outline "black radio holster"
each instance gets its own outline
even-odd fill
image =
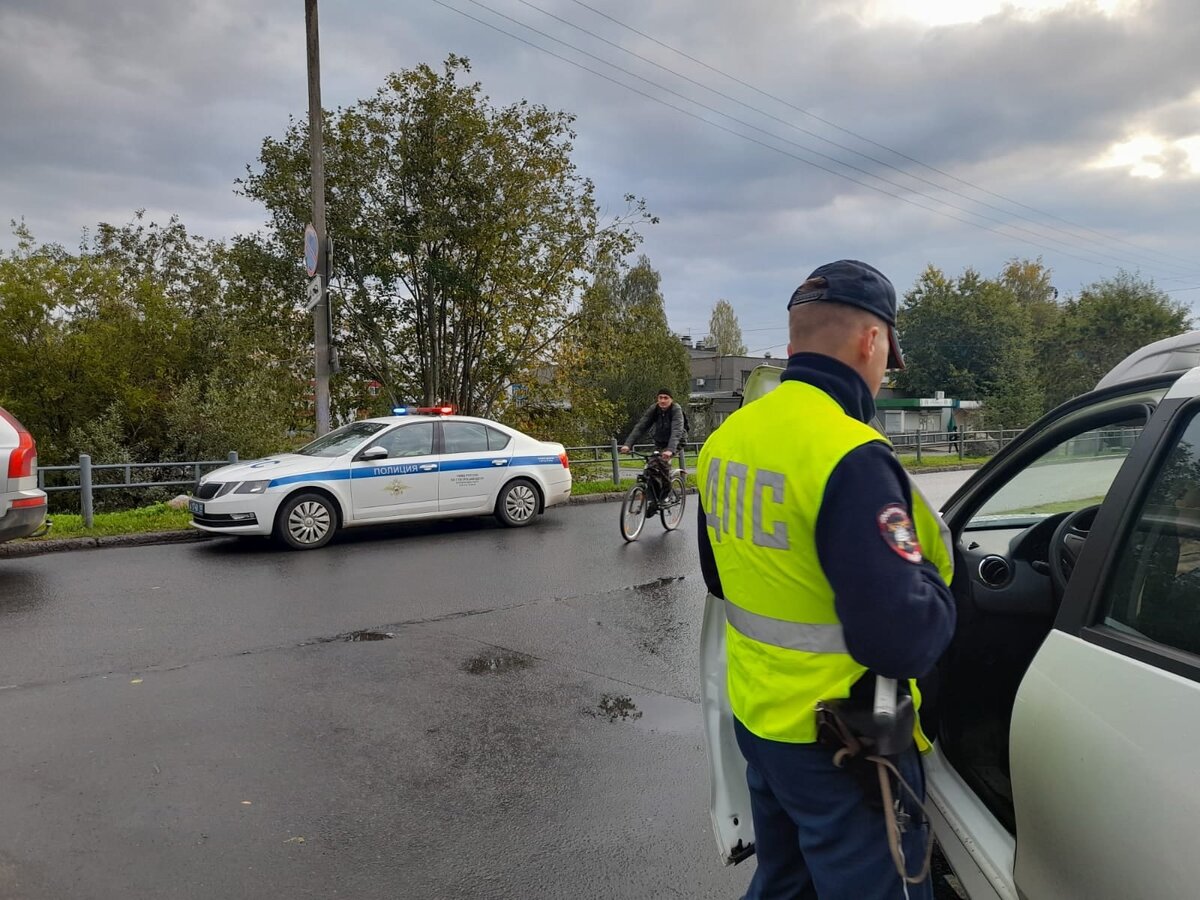
[[[906,694],[897,698],[895,716],[881,721],[875,718],[871,704],[857,699],[822,701],[816,706],[817,738],[819,743],[832,751],[835,765],[848,771],[858,781],[871,805],[877,807],[882,805],[877,769],[869,757],[896,757],[911,747],[914,741],[915,711],[911,696]]]

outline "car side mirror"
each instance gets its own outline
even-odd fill
[[[368,448],[361,453],[359,459],[370,461],[384,459],[388,458],[389,454],[388,450],[384,446],[377,445]]]

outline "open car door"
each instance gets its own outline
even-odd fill
[[[754,854],[754,837],[750,797],[745,775],[745,761],[737,744],[726,686],[725,628],[726,620],[723,602],[709,593],[706,601],[700,643],[701,702],[704,720],[704,731],[710,771],[710,813],[719,856],[725,865],[736,864]],[[778,386],[783,369],[759,365],[751,374],[744,387],[742,405],[751,402]]]

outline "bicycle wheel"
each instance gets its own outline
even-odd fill
[[[628,542],[636,540],[642,529],[646,518],[645,513],[647,497],[644,486],[636,483],[626,494],[621,504],[620,527],[622,537]]]
[[[669,491],[667,499],[660,506],[660,518],[665,529],[669,531],[677,529],[682,524],[686,503],[686,484],[683,475],[676,473],[671,478]]]

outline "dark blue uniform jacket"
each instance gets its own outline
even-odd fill
[[[833,472],[827,484],[816,528],[816,545],[821,566],[834,591],[836,611],[843,627],[847,648],[854,659],[877,674],[897,678],[921,677],[930,671],[948,645],[955,626],[956,612],[951,593],[931,562],[910,562],[887,541],[878,521],[880,512],[898,503],[911,512],[911,493],[907,476],[888,445],[882,442],[865,444],[846,455]],[[853,417],[868,424],[875,416],[875,402],[862,377],[840,361],[813,352],[792,355],[782,379],[806,382],[829,394]],[[698,521],[698,540],[703,575],[709,590],[718,597],[724,597],[701,502]],[[788,440],[781,433],[775,439]]]

